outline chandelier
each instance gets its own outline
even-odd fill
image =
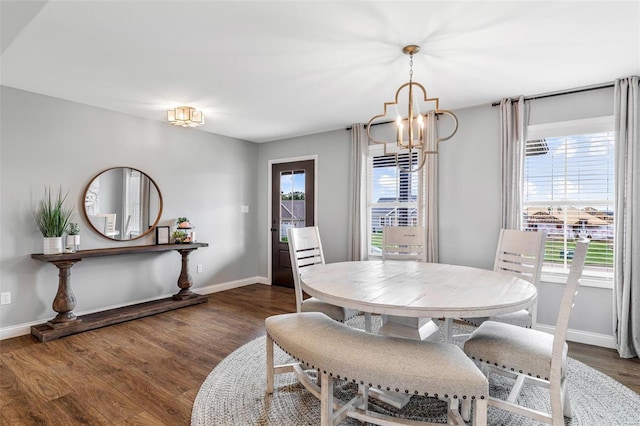
[[[407,45],[401,51],[410,57],[409,81],[400,86],[396,92],[395,101],[384,103],[384,113],[374,116],[367,124],[367,136],[371,142],[384,145],[385,155],[395,155],[397,167],[406,172],[413,172],[419,170],[424,166],[427,154],[438,154],[438,143],[449,139],[458,131],[458,119],[451,111],[439,109],[439,98],[428,98],[426,90],[421,84],[413,81],[413,55],[420,51],[420,46],[414,45]],[[449,136],[441,138],[437,138],[437,132],[433,132],[434,138],[428,138],[429,130],[427,123],[429,111],[421,112],[420,103],[425,104],[432,101],[435,107],[431,110],[438,116],[446,115],[452,118],[454,122],[454,128]],[[394,140],[378,140],[371,135],[372,124],[385,124],[395,122],[395,130],[389,138]],[[408,169],[398,161],[398,155],[408,154],[409,162]],[[408,97],[404,111],[400,103],[400,98],[403,91],[408,90]],[[416,91],[421,91],[423,96],[414,97]],[[374,123],[385,118],[389,119],[380,123]],[[418,154],[414,165],[414,153]],[[395,120],[390,116],[395,111]]]
[[[172,124],[177,126],[188,127],[196,127],[204,125],[204,114],[200,111],[196,111],[195,108],[187,106],[181,106],[167,111],[167,120]]]

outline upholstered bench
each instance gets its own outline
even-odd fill
[[[392,392],[446,399],[449,403],[448,420],[451,424],[464,424],[459,412],[459,400],[471,401],[473,406],[473,425],[487,425],[488,380],[460,348],[454,345],[371,334],[351,328],[317,312],[303,312],[269,317],[265,322],[267,334],[267,393],[274,392],[274,375],[286,372],[295,372],[302,384],[321,401],[321,425],[336,425],[348,416],[363,421],[379,424],[415,424],[396,417],[382,415],[367,410],[369,388]],[[333,401],[333,379],[345,380],[358,384],[358,395],[349,402]],[[299,362],[286,365],[274,366],[274,343]],[[320,380],[318,385],[305,374],[304,369],[318,370]]]

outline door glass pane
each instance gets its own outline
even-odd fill
[[[280,216],[279,221],[280,225],[279,230],[280,242],[287,242],[287,229],[290,227],[305,227],[306,207],[305,198],[305,172],[302,170],[294,170],[290,171],[285,171],[280,173],[280,189],[281,195]]]

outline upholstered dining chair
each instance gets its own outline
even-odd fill
[[[417,261],[426,262],[425,239],[424,226],[384,226],[383,230],[382,253],[382,260],[388,260]],[[414,339],[425,340],[432,338],[436,339],[439,328],[430,318],[393,317],[392,323],[388,322],[389,316],[382,314],[382,320],[383,324],[380,333],[388,335],[396,336]]]
[[[508,229],[501,229],[495,257],[493,270],[512,275],[527,280],[537,287],[539,286],[545,249],[546,231],[533,232]],[[487,317],[467,318],[463,320],[477,326],[488,320],[502,322],[529,328],[536,324],[537,310],[537,303],[531,307],[512,313]]]
[[[383,260],[411,260],[426,261],[426,256],[424,240],[424,227],[420,226],[385,226],[383,229],[382,254]]]
[[[300,284],[300,276],[301,270],[308,266],[325,263],[324,255],[320,238],[318,227],[313,226],[311,227],[296,228],[292,227],[287,229],[288,243],[293,274],[295,298],[296,298],[296,308],[297,312],[321,312],[333,319],[340,322],[344,322],[360,314],[360,311],[349,309],[324,302],[314,297],[304,298],[304,294]],[[370,331],[370,317],[367,321],[367,327]]]
[[[567,350],[566,337],[570,315],[579,283],[584,267],[588,245],[587,241],[576,243],[574,256],[562,299],[553,335],[538,330],[522,328],[511,324],[487,321],[478,327],[464,343],[464,352],[470,357],[492,372],[515,379],[515,383],[506,401],[490,396],[488,405],[532,418],[538,421],[558,426],[564,425],[564,416],[571,417],[571,413],[566,374],[566,362]],[[551,413],[534,410],[517,404],[518,394],[525,383],[542,386],[550,390]]]

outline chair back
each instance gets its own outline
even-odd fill
[[[411,260],[426,261],[426,256],[424,240],[424,227],[420,226],[397,226],[393,227],[383,227],[382,258],[392,260]]]
[[[494,264],[494,271],[506,273],[528,281],[538,287],[540,280],[545,249],[546,235],[546,231],[540,231],[534,232],[509,229],[501,229]],[[528,309],[531,319],[531,326],[534,327],[537,322],[537,302]]]
[[[108,236],[112,236],[116,234],[116,218],[117,214],[115,213],[108,213],[104,214],[98,214],[95,216],[100,217],[105,217],[104,234]]]
[[[294,282],[294,288],[296,299],[296,306],[297,312],[301,312],[301,308],[303,299],[303,294],[300,283],[300,273],[303,268],[312,265],[325,263],[318,227],[311,227],[297,228],[291,227],[287,229],[288,243]]]
[[[539,285],[545,248],[546,236],[546,231],[533,232],[508,229],[501,229],[494,264],[494,271],[497,271],[510,274],[526,280],[537,286]]]
[[[571,311],[573,307],[575,298],[584,268],[589,241],[587,240],[577,242],[570,270],[560,306],[555,328],[551,364],[550,380],[558,379],[559,381],[562,376],[562,362],[565,343]]]

